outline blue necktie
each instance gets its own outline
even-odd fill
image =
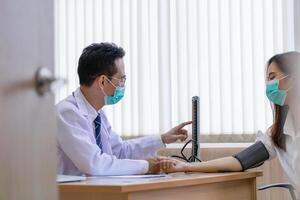
[[[94,121],[95,127],[95,135],[96,143],[99,147],[102,151],[102,146],[101,135],[100,131],[101,129],[101,119],[99,114],[98,114]]]

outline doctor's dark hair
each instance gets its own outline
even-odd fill
[[[118,72],[115,64],[115,60],[119,58],[124,58],[125,52],[122,47],[118,47],[113,43],[95,43],[86,47],[83,51],[79,59],[77,73],[78,71],[80,85],[91,86],[97,77],[101,75],[105,75],[109,78]]]
[[[275,63],[278,67],[284,74],[296,77],[299,76],[300,66],[300,54],[299,52],[291,51],[293,52],[288,52],[280,54],[275,55],[268,60],[267,65],[267,70],[271,63]],[[271,137],[274,144],[279,148],[280,148],[284,150],[286,149],[285,142],[285,138],[283,134],[283,129],[286,119],[288,111],[288,106],[281,106],[274,104],[273,123],[271,127],[270,126]]]

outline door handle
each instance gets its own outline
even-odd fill
[[[38,95],[42,96],[49,92],[53,92],[67,83],[67,80],[62,78],[55,78],[53,74],[48,68],[44,67],[39,67],[36,72],[35,75],[35,88]]]

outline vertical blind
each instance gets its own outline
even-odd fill
[[[125,99],[115,106],[104,107],[115,131],[124,136],[136,136],[162,133],[181,122],[191,120],[191,102],[192,96],[196,95],[200,97],[200,126],[201,134],[244,134],[253,133],[260,129],[265,130],[272,122],[272,115],[269,103],[265,96],[265,62],[274,54],[293,49],[293,11],[291,1],[279,0],[102,0],[56,0],[55,4],[56,38],[56,75],[68,79],[68,84],[55,94],[58,101],[65,97],[78,87],[77,65],[79,57],[84,47],[92,43],[113,42],[123,47],[126,51],[125,64],[127,78]]]

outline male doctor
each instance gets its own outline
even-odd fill
[[[126,175],[152,173],[157,173],[159,170],[159,159],[154,158],[158,149],[165,147],[165,144],[171,143],[180,140],[184,141],[187,137],[187,131],[182,128],[192,122],[187,122],[180,124],[161,136],[150,136],[124,141],[113,130],[105,114],[102,109],[105,105],[110,105],[115,104],[121,100],[124,95],[126,78],[125,74],[123,58],[125,54],[124,50],[112,43],[101,43],[99,44],[92,44],[85,48],[80,57],[78,65],[78,71],[80,87],[69,96],[56,105],[58,124],[58,173],[70,175]]]

